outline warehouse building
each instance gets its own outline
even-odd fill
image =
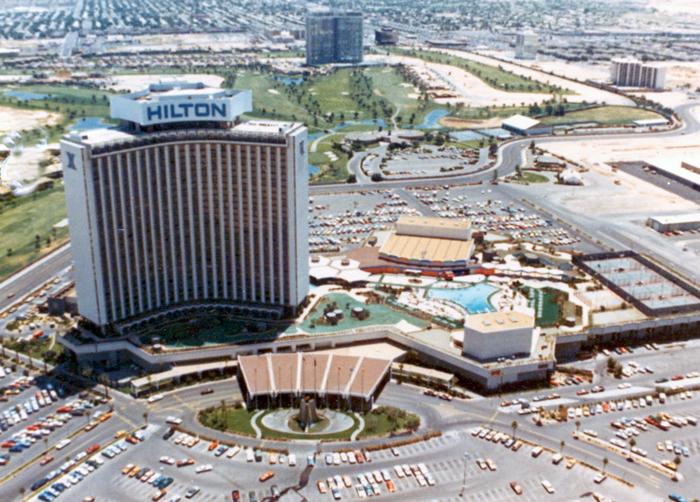
[[[692,214],[680,215],[660,216],[650,217],[648,220],[648,225],[655,230],[662,233],[673,231],[679,231],[696,230],[700,229],[700,213],[694,213]]]
[[[522,115],[516,114],[503,121],[502,128],[513,133],[524,136],[528,136],[542,134],[550,134],[552,131],[552,127],[543,125],[540,121]]]
[[[382,246],[379,253],[380,258],[410,266],[423,267],[452,267],[466,266],[472,255],[474,247],[472,236],[471,222],[447,219],[409,216],[403,216],[399,220],[395,231],[391,232],[388,238]]]

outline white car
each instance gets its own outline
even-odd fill
[[[207,472],[212,470],[213,468],[214,467],[210,464],[204,464],[206,465],[202,465],[196,468],[196,472],[197,474]]]
[[[157,394],[148,398],[148,403],[154,403],[163,399],[165,395],[161,394]]]
[[[546,491],[550,494],[552,494],[555,492],[554,488],[550,482],[546,480],[542,480],[542,485]]]

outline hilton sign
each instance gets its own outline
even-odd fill
[[[171,84],[154,84],[145,90],[129,94],[113,96],[111,100],[112,117],[146,126],[180,122],[200,122],[209,121],[232,122],[239,116],[252,110],[252,93],[248,91],[239,91],[205,87],[195,84],[179,83],[176,88]]]
[[[153,123],[177,119],[182,119],[189,120],[193,119],[214,120],[227,120],[227,102],[212,103],[208,102],[204,103],[189,103],[150,105],[146,108],[146,123]]]

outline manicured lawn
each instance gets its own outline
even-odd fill
[[[570,90],[564,89],[514,74],[497,66],[493,66],[459,57],[427,50],[392,49],[392,53],[418,58],[429,61],[460,67],[479,78],[491,87],[508,92],[523,92],[553,94],[574,94]]]
[[[585,110],[570,112],[562,116],[551,116],[539,118],[539,120],[545,124],[554,125],[559,125],[594,122],[605,126],[626,125],[638,120],[663,118],[658,113],[640,108],[620,106],[605,106]]]
[[[529,171],[523,171],[521,178],[517,178],[517,182],[518,181],[530,183],[545,183],[549,182],[549,178],[545,176]]]
[[[237,72],[234,87],[236,89],[253,91],[253,105],[254,109],[250,116],[271,118],[279,120],[297,120],[311,123],[312,117],[303,106],[290,100],[285,92],[285,84],[275,79],[272,75],[251,70],[241,70]]]
[[[68,226],[55,229],[54,225],[67,218],[67,212],[63,186],[57,186],[52,189],[8,201],[0,202],[0,233],[2,245],[0,252],[0,279],[9,275],[30,262],[44,255],[69,240]],[[40,235],[39,248],[36,247],[36,235]],[[50,238],[50,245],[46,242]]]
[[[321,433],[315,434],[311,433],[300,436],[299,434],[287,433],[267,428],[262,422],[263,415],[260,416],[257,422],[258,427],[260,427],[264,439],[283,439],[298,440],[302,439],[307,440],[350,440],[352,433],[359,427],[359,421],[353,413],[348,413],[348,416],[353,420],[353,425],[349,428],[343,431],[325,434]],[[323,409],[318,411],[323,414]]]
[[[309,164],[316,166],[320,168],[320,172],[311,178],[310,182],[315,183],[345,181],[348,176],[347,164],[350,158],[348,154],[332,148],[333,141],[339,142],[344,135],[331,135],[318,143],[315,152],[309,152],[308,157]],[[333,160],[325,153],[332,152],[338,159]]]
[[[422,101],[408,95],[412,94],[416,94],[413,86],[402,85],[405,81],[396,69],[379,67],[366,70],[366,72],[373,80],[376,89],[376,93],[385,98],[395,107],[399,109],[399,114],[402,119],[401,123],[403,126],[416,125],[421,125],[426,114],[436,109],[446,109],[446,107],[435,103],[431,101]],[[415,116],[413,122],[410,121],[411,116]]]
[[[371,412],[365,414],[363,417],[365,421],[365,427],[358,437],[358,439],[363,439],[375,436],[379,436],[403,430],[407,428],[411,425],[415,425],[415,430],[421,422],[417,415],[395,408],[388,406],[383,406],[375,409]]]
[[[257,410],[249,410],[244,408],[238,409],[215,407],[200,412],[199,419],[203,425],[220,430],[229,430],[233,432],[251,436],[257,436],[251,424],[251,419]]]

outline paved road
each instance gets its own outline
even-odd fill
[[[5,310],[18,301],[19,298],[41,287],[62,270],[72,265],[72,257],[70,249],[70,244],[66,244],[47,256],[41,259],[23,270],[0,283],[0,312]]]
[[[575,135],[529,138],[511,141],[500,148],[497,162],[495,166],[483,172],[450,177],[434,177],[409,180],[384,181],[375,183],[369,182],[359,182],[354,184],[326,185],[316,185],[310,187],[310,194],[342,193],[392,188],[405,188],[419,186],[436,186],[486,182],[490,181],[493,176],[493,170],[498,170],[498,176],[505,176],[515,171],[516,166],[520,164],[522,148],[528,146],[534,139],[538,145],[567,141],[574,141],[578,139],[604,138],[619,139],[644,137],[654,140],[682,135],[689,135],[700,131],[700,124],[690,111],[699,105],[695,103],[680,106],[675,110],[684,124],[678,129],[669,131],[649,133],[604,134],[590,135]]]

